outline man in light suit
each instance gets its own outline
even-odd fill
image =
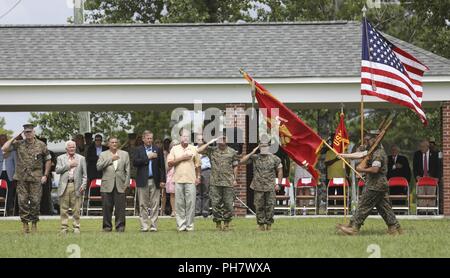
[[[86,188],[87,178],[86,162],[84,156],[80,155],[76,153],[76,143],[73,141],[68,141],[65,143],[66,153],[58,156],[55,170],[57,174],[60,174],[58,190],[58,194],[60,201],[61,233],[66,234],[68,230],[68,221],[69,217],[68,212],[71,208],[73,216],[73,225],[74,233],[79,234],[80,232],[80,215],[81,197]]]
[[[115,226],[116,232],[125,232],[125,219],[126,201],[125,190],[130,184],[130,162],[129,155],[126,151],[118,150],[119,144],[117,137],[111,137],[108,142],[109,144],[109,150],[102,152],[96,165],[98,171],[103,171],[101,189],[103,208],[103,232],[112,232],[112,214],[114,208],[115,210]]]
[[[15,199],[16,193],[16,189],[15,185],[13,181],[13,177],[15,172],[16,154],[14,150],[8,153],[4,153],[0,148],[0,160],[1,174],[0,179],[6,180],[8,188],[6,210],[7,208],[7,215],[13,215],[14,209]],[[0,134],[0,147],[4,145],[8,139],[6,134]]]

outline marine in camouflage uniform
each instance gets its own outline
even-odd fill
[[[218,147],[213,147],[209,146],[214,140],[208,142],[204,148],[198,149],[202,151],[206,149],[206,155],[210,158],[211,167],[210,186],[209,191],[212,208],[213,220],[216,224],[216,228],[219,230],[228,230],[234,211],[234,202],[235,194],[233,186],[235,185],[235,171],[239,163],[240,158],[237,151],[227,145],[226,141],[226,137],[220,137],[216,139],[218,142]]]
[[[48,177],[51,164],[51,156],[46,146],[42,141],[38,140],[34,137],[34,126],[27,123],[24,127],[25,140],[16,140],[17,137],[8,141],[6,145],[7,151],[15,150],[17,154],[17,160],[16,171],[14,175],[14,180],[17,180],[17,189],[20,218],[24,225],[24,232],[28,234],[28,223],[33,222],[32,230],[36,232],[36,224],[39,220],[40,204],[42,193],[42,188],[43,176]]]
[[[218,147],[208,149],[208,153],[211,163],[210,192],[210,197],[212,205],[213,220],[216,224],[220,225],[223,220],[224,224],[224,229],[227,229],[229,223],[232,219],[233,213],[233,204],[235,195],[233,186],[235,182],[234,166],[236,168],[239,162],[239,157],[236,150],[232,149],[231,147],[225,146],[224,150]]]
[[[349,226],[338,226],[338,229],[349,235],[356,235],[359,231],[365,220],[374,208],[376,208],[388,227],[388,233],[393,235],[402,233],[399,223],[393,211],[389,198],[389,191],[387,177],[386,178],[388,161],[387,156],[382,146],[380,144],[377,149],[372,154],[368,161],[368,168],[378,168],[378,172],[366,172],[366,177],[365,188],[359,200],[357,208],[355,213],[351,219]],[[373,136],[370,141],[371,146],[375,139]]]
[[[275,181],[277,177],[281,180],[283,175],[282,170],[282,164],[280,158],[270,153],[268,144],[264,143],[259,145],[261,150],[260,154],[255,154],[256,147],[252,152],[241,160],[241,162],[247,161],[253,163],[253,179],[250,188],[254,190],[254,203],[256,211],[256,219],[259,226],[260,230],[270,230],[273,223],[274,209],[276,199],[275,194]],[[247,156],[250,158],[247,160]]]

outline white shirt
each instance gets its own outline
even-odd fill
[[[6,160],[7,159],[3,158],[2,167],[2,171],[6,171]]]
[[[69,178],[70,179],[68,180],[73,179],[74,175],[74,173],[75,167],[71,167],[69,170],[68,174]],[[71,157],[68,154],[68,157],[69,163],[74,160],[75,160],[75,156]]]
[[[113,166],[115,170],[117,170],[118,164],[118,160],[114,160],[116,161],[113,161]]]
[[[425,169],[425,157],[427,160],[426,159],[427,163],[426,167],[427,165],[428,175],[430,170],[429,167],[429,159],[430,153],[429,149],[426,153],[422,153],[423,165],[423,169]]]

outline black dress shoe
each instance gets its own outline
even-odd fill
[[[110,228],[103,228],[103,232],[110,232],[113,230]]]

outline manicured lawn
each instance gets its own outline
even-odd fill
[[[160,219],[159,229],[158,233],[139,233],[138,219],[128,218],[126,232],[121,234],[101,232],[101,219],[82,219],[82,235],[58,235],[59,227],[59,220],[42,220],[39,224],[39,233],[26,235],[21,234],[21,224],[17,221],[0,221],[0,257],[68,257],[67,247],[73,243],[81,247],[81,257],[240,257],[248,258],[257,257],[368,257],[367,247],[373,243],[380,247],[381,257],[450,257],[450,219],[428,220],[400,220],[406,234],[398,237],[386,236],[386,228],[381,219],[368,219],[359,236],[355,237],[339,236],[335,230],[335,224],[344,220],[337,218],[287,218],[277,219],[272,231],[266,232],[257,231],[254,219],[239,218],[232,222],[232,232],[217,232],[211,219],[195,219],[195,232],[176,232],[174,219]]]

